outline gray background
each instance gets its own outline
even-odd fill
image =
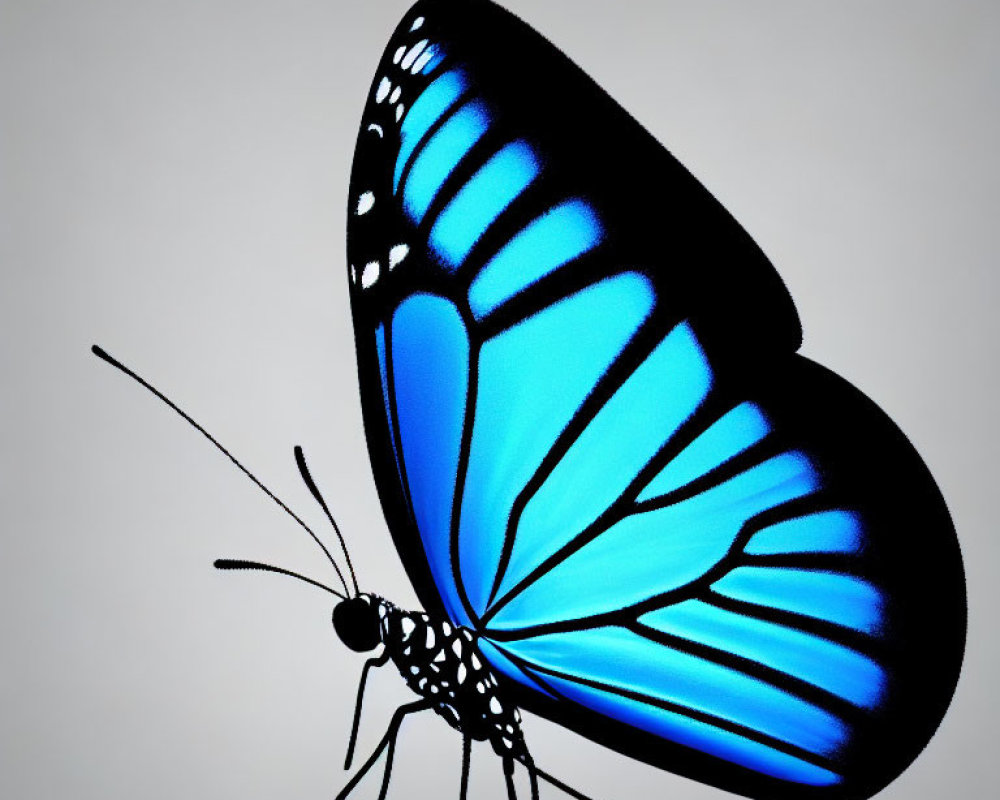
[[[377,58],[405,4],[306,0],[3,0],[0,4],[0,194],[2,411],[0,492],[5,523],[0,560],[0,796],[8,798],[330,798],[337,787],[359,663],[332,635],[327,596],[288,580],[213,572],[215,556],[255,556],[331,580],[321,556],[300,531],[180,420],[87,352],[95,340],[148,376],[203,422],[282,496],[321,529],[321,517],[296,475],[290,447],[302,442],[351,543],[364,585],[405,605],[415,602],[381,518],[364,447],[343,261],[346,188],[356,127]],[[733,212],[776,263],[798,304],[806,329],[805,353],[840,372],[879,402],[906,431],[931,467],[951,507],[966,557],[972,617],[966,667],[952,710],[920,760],[881,796],[887,798],[993,797],[1000,709],[995,522],[997,426],[996,225],[1000,4],[968,1],[637,0],[535,3],[508,4],[561,46],[658,136]],[[539,719],[525,726],[540,765],[603,798],[714,798],[721,793],[623,759]],[[458,738],[436,718],[414,721],[401,746],[393,797],[452,797],[457,791]],[[361,748],[367,752],[402,694],[397,675],[375,678]],[[472,772],[477,798],[502,797],[500,765],[480,748]]]

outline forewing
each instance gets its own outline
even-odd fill
[[[349,196],[348,257],[365,422],[374,469],[392,533],[422,602],[462,623],[478,620],[492,594],[504,547],[506,522],[522,487],[599,388],[669,326],[693,317],[720,340],[736,325],[744,331],[732,347],[746,352],[793,351],[799,342],[798,321],[786,291],[765,257],[732,218],[647,132],[554,47],[510,15],[486,1],[433,0],[417,4],[403,19],[379,64],[362,119]]]

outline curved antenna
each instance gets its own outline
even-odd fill
[[[137,382],[161,400],[204,436],[259,488],[303,528],[324,552],[334,568],[344,588],[345,593],[349,593],[349,588],[341,570],[327,549],[315,533],[282,501],[233,456],[229,451],[189,415],[152,385],[133,371],[111,356],[95,343],[91,349],[94,354]]]
[[[322,508],[334,529],[344,555],[354,588],[354,595],[359,594],[359,587],[356,575],[345,540],[334,518],[311,476],[306,463],[302,446],[295,446],[294,450],[297,466],[304,481],[312,494]]]
[[[271,572],[293,577],[324,590],[344,600],[348,599],[345,595],[324,584],[302,575],[283,568],[258,562],[239,559],[218,559],[213,563],[216,568],[222,570],[250,570]]]

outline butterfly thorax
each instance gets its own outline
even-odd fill
[[[506,698],[503,688],[479,651],[476,636],[473,631],[422,612],[404,611],[381,599],[377,599],[382,641],[388,654],[411,690],[434,703],[434,710],[454,728],[473,739],[489,740],[498,755],[519,758],[526,753],[517,707]]]

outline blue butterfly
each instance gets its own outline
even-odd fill
[[[371,462],[391,534],[425,611],[405,611],[376,595],[361,593],[349,561],[336,607],[333,624],[346,645],[361,652],[383,647],[363,671],[347,764],[352,762],[367,671],[392,661],[419,699],[399,709],[379,746],[338,796],[345,798],[385,752],[384,799],[399,727],[409,713],[433,709],[463,735],[462,798],[466,796],[471,739],[488,740],[503,761],[511,798],[514,763],[525,765],[536,797],[539,776],[576,797],[585,796],[536,767],[521,730],[519,709],[530,710],[630,757],[753,798],[867,798],[896,778],[927,744],[951,700],[964,652],[966,610],[962,559],[946,507],[928,471],[903,434],[867,397],[838,376],[797,354],[802,334],[792,300],[767,258],[720,204],[647,132],[562,53],[519,20],[486,0],[422,0],[406,14],[382,55],[362,119],[349,191],[348,264],[362,403]],[[252,562],[220,561],[218,566],[292,572]],[[299,468],[316,498],[324,504],[298,450]]]
[[[558,50],[509,13],[483,0],[426,0],[409,11],[386,47],[364,112],[350,187],[348,253],[361,391],[371,460],[394,541],[428,614],[468,629],[517,704],[636,758],[751,797],[870,796],[898,775],[926,744],[952,696],[965,644],[964,580],[953,528],[935,484],[905,438],[870,400],[832,373],[796,354],[802,335],[792,301],[767,258],[722,207],[667,151]]]

